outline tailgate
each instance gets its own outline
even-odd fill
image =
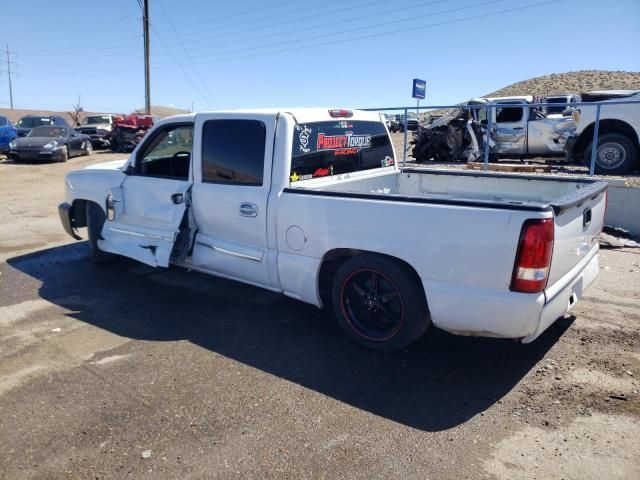
[[[555,230],[554,235],[554,245],[547,288],[553,285],[565,275],[589,253],[597,244],[599,234],[603,227],[606,204],[607,182],[593,182],[551,203],[554,213]]]

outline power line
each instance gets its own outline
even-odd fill
[[[256,21],[269,20],[273,18],[279,18],[283,14],[277,14],[243,22],[239,22],[231,25],[220,27],[216,27],[216,31],[227,28],[234,28],[233,34],[256,31],[255,30],[271,29],[275,27],[306,20],[310,17],[308,12],[310,7],[288,11],[286,15],[302,11],[306,14],[301,16],[279,22],[271,22],[265,25],[237,30],[235,28],[241,25],[252,23]],[[388,0],[374,0],[343,8],[337,9],[326,9],[327,6],[339,3],[343,4],[344,0],[336,0],[320,5],[325,11],[314,15],[313,19],[338,14],[364,7],[369,7],[376,4],[385,3],[389,3]],[[218,33],[218,34],[205,37],[201,39],[197,39],[194,41],[208,40],[228,36],[228,32]],[[190,33],[202,33],[212,31],[208,29],[197,32]],[[188,33],[186,36],[190,36]]]
[[[279,13],[275,14],[248,20],[220,26],[215,26],[216,30],[227,28],[235,27],[259,21],[272,19],[298,12],[308,12],[310,9],[317,8],[313,6],[309,6],[298,9],[290,10],[284,13]],[[205,21],[201,21],[189,24],[185,24],[178,27],[180,29],[192,29],[188,28],[194,25],[206,24],[204,23],[210,24],[210,20]],[[344,0],[334,0],[329,2],[325,2],[316,6],[319,7],[326,8],[327,6],[339,3],[344,3]],[[193,33],[201,33],[210,31],[210,27],[209,29],[192,32]],[[254,12],[266,9],[267,7],[260,7],[262,8],[251,10]],[[293,3],[293,1],[288,1],[278,4],[281,5]],[[380,3],[388,0],[379,0],[374,2],[368,2],[371,3]],[[275,24],[270,24],[267,28],[272,26]],[[299,0],[294,2],[299,4]],[[233,16],[237,16],[240,14],[235,14]],[[226,19],[231,17],[222,17]]]
[[[447,0],[435,0],[430,2],[407,6],[402,8],[397,8],[360,16],[353,18],[347,18],[343,20],[329,22],[321,24],[308,26],[282,32],[272,33],[250,37],[245,37],[239,40],[221,43],[216,43],[216,45],[227,45],[239,43],[244,43],[248,41],[270,38],[300,32],[305,32],[309,30],[314,30],[320,28],[354,22],[355,21],[360,21],[365,19],[378,17],[384,15],[392,14],[417,8],[421,8],[438,3],[442,3]],[[210,46],[206,45],[207,46],[196,47],[192,47],[192,50],[210,49]]]
[[[217,103],[209,88],[207,84],[204,80],[198,68],[194,63],[189,52],[176,29],[173,24],[170,17],[166,11],[164,6],[161,0],[158,0],[158,4],[165,16],[170,26],[174,32],[195,72],[204,88],[211,101],[213,106],[217,108]]]
[[[167,45],[163,38],[157,32],[152,24],[150,24],[150,28],[163,45],[175,63],[180,69],[183,73],[189,82],[194,88],[206,103],[210,103],[208,101],[200,89],[195,83],[180,61],[176,57]]]
[[[494,12],[466,17],[435,23],[409,27],[387,32],[377,32],[373,34],[364,35],[323,42],[309,45],[299,46],[277,50],[233,57],[218,59],[207,62],[197,62],[201,64],[258,57],[262,56],[302,50],[311,48],[334,45],[359,40],[394,35],[410,31],[423,30],[439,26],[452,24],[494,16],[556,3],[561,2],[565,0],[551,0],[540,2],[513,8],[501,10]]]
[[[417,16],[413,16],[392,21],[387,21],[376,24],[370,24],[359,27],[352,28],[347,31],[337,32],[332,35],[341,35],[348,34],[359,31],[367,31],[381,27],[387,27],[391,25],[408,22],[440,15],[457,12],[490,5],[504,1],[505,0],[489,0],[483,2],[456,8],[439,11]],[[294,41],[288,40],[262,45],[258,48],[266,48],[279,46],[294,43],[298,44],[307,41],[326,37],[328,33],[324,32],[320,35],[309,36]],[[250,46],[237,49],[223,51],[209,55],[194,56],[195,59],[202,59],[215,58],[235,53],[246,51],[255,50],[256,47]],[[354,39],[358,39],[361,37],[351,37],[346,39],[329,42],[329,44],[340,43]],[[386,32],[369,35],[364,38],[368,38],[388,34]],[[295,47],[295,49],[301,49],[316,46],[314,45]],[[198,62],[201,63],[212,63],[210,62]],[[403,29],[398,32],[407,30]],[[439,3],[434,1],[433,3]],[[258,54],[252,56],[258,56]]]

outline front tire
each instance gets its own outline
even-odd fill
[[[424,334],[431,322],[422,285],[416,275],[406,266],[385,256],[365,254],[350,258],[337,270],[332,289],[332,302],[335,316],[346,335],[360,344],[369,348],[385,351],[395,351],[405,348]]]
[[[103,263],[113,261],[116,257],[116,255],[102,251],[98,245],[98,240],[101,239],[101,232],[106,220],[106,216],[103,210],[96,204],[92,202],[87,202],[86,207],[86,222],[88,234],[88,241],[90,253],[90,258],[93,263]]]
[[[629,173],[637,167],[637,148],[629,138],[621,134],[610,133],[599,136],[596,153],[595,174],[613,175]],[[588,166],[591,160],[591,154],[593,145],[591,142],[585,151],[584,159]]]
[[[65,162],[68,160],[69,156],[69,149],[68,145],[64,145],[62,149],[62,151],[61,156],[59,161],[61,162]]]
[[[90,141],[86,141],[84,150],[83,154],[86,156],[90,156],[92,153],[93,149],[92,145]]]

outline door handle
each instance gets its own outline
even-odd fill
[[[242,216],[251,217],[256,217],[258,213],[258,209],[256,205],[252,203],[242,203],[240,206],[240,213]]]
[[[182,204],[184,201],[184,197],[182,193],[176,193],[172,195],[171,194],[171,199],[174,204]]]
[[[523,127],[513,127],[513,130],[523,130]]]

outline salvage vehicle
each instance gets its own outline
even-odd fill
[[[132,114],[123,116],[115,116],[113,120],[114,124],[114,128],[111,143],[111,149],[115,152],[123,152],[128,153],[132,152],[145,135],[147,131],[151,128],[156,121],[155,117],[151,115],[137,114]]]
[[[90,138],[86,135],[81,134],[72,129],[67,127],[51,126],[40,126],[32,129],[27,136],[17,138],[11,141],[9,145],[9,157],[15,161],[30,160],[66,161],[70,157],[78,155],[91,155],[92,149]]]
[[[268,109],[195,113],[170,117],[156,124],[127,160],[107,162],[71,172],[65,178],[65,201],[58,207],[63,228],[77,240],[79,227],[87,227],[90,258],[98,263],[122,255],[154,267],[177,266],[258,286],[319,307],[330,306],[346,335],[365,346],[391,352],[413,343],[432,325],[456,334],[513,338],[530,343],[577,302],[598,274],[598,237],[603,225],[607,183],[589,179],[398,168],[393,145],[382,118],[377,113],[353,110],[312,108],[287,110]]]
[[[581,101],[580,95],[575,94],[566,94],[562,95],[550,95],[542,98],[540,103],[557,104],[559,105],[550,106],[544,107],[547,117],[551,115],[560,115],[564,112],[569,108],[575,108],[573,104]]]
[[[69,124],[65,118],[60,116],[52,116],[26,115],[16,122],[15,127],[19,137],[25,137],[33,127],[52,125],[71,128]]]
[[[17,137],[17,131],[8,118],[4,116],[0,116],[0,153],[4,153],[8,152],[9,144],[13,139]]]
[[[109,114],[102,114],[98,115],[90,115],[85,117],[80,125],[75,128],[75,130],[90,137],[93,148],[109,148],[112,144],[114,133],[114,119],[115,115]]]
[[[595,174],[624,174],[640,168],[639,150],[640,128],[640,103],[619,104],[607,105],[607,103],[626,100],[640,102],[640,90],[611,90],[609,91],[598,91],[581,94],[581,102],[603,102],[600,114],[596,155]],[[592,145],[595,126],[596,108],[582,105],[574,114],[577,126],[576,131],[568,139],[565,146],[566,158],[570,161],[581,162],[588,165],[591,159]]]
[[[491,105],[495,107],[490,109],[491,119],[490,152],[492,158],[515,158],[564,156],[564,147],[568,137],[575,131],[575,121],[571,115],[551,115],[547,117],[539,108],[530,106],[533,101],[533,96],[515,96],[511,97],[479,98],[470,100],[466,105]],[[420,127],[414,136],[413,156],[419,162],[431,160],[459,160],[474,161],[482,157],[488,122],[487,109],[483,108],[470,109],[463,106],[450,112],[432,123]]]

